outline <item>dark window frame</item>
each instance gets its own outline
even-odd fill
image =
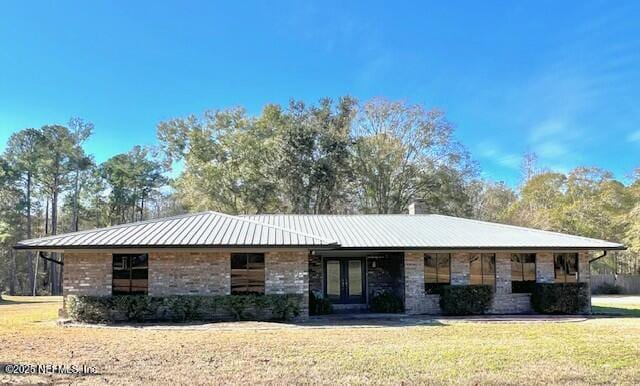
[[[149,257],[147,253],[141,253],[135,254],[130,253],[126,254],[112,254],[112,295],[148,295],[148,283]],[[144,265],[139,265],[134,267],[134,258],[140,257],[144,256]],[[128,278],[117,278],[115,273],[116,271],[123,272],[128,271]],[[146,284],[145,288],[138,286],[134,286],[134,280],[145,280]],[[141,272],[145,270],[144,279],[134,278],[134,271]],[[119,285],[115,285],[116,280],[128,280],[128,290],[125,286]],[[122,268],[116,268],[116,259],[119,258],[123,264]]]
[[[579,253],[575,252],[564,252],[560,253],[554,253],[554,282],[564,284],[570,283],[568,284],[576,283],[580,282],[580,268]],[[568,262],[567,255],[571,255],[575,256],[575,282],[573,281],[568,282],[566,278],[573,275],[568,274],[568,269],[569,265]],[[557,267],[559,266],[558,261],[558,257],[563,256],[562,273],[562,279],[564,280],[558,281],[558,272]]]
[[[266,268],[265,253],[232,253],[230,256],[230,266],[231,270],[230,281],[230,293],[233,295],[265,295],[266,277]],[[251,284],[248,278],[246,279],[246,283],[242,286],[241,284],[234,284],[234,271],[244,270],[247,277],[250,271],[258,270],[262,271],[262,291],[250,291]],[[249,259],[251,256],[256,257],[260,257],[262,261],[262,267],[257,269],[249,267]],[[234,264],[234,258],[245,257],[244,268],[233,268]],[[240,287],[244,287],[244,290],[240,291],[236,289]]]
[[[512,293],[531,293],[537,281],[537,253],[511,253],[511,263],[512,267],[511,269],[512,275],[511,279],[512,287]],[[534,280],[525,280],[525,269],[524,271],[525,264],[522,257],[526,255],[529,257],[533,256],[534,270]],[[514,280],[513,273],[513,264],[515,263],[519,263],[521,267],[521,275],[519,280]],[[515,262],[514,259],[517,255],[519,257],[519,261]]]
[[[496,286],[497,278],[496,255],[495,253],[478,253],[472,255],[478,255],[480,262],[480,271],[481,283],[471,283],[471,260],[469,260],[469,281],[470,285],[490,285],[494,287]],[[489,284],[490,283],[485,283],[484,258],[486,256],[492,256],[493,265],[493,283]]]
[[[442,291],[442,287],[446,285],[450,285],[451,281],[451,263],[452,253],[425,253],[423,257],[424,264],[423,273],[423,277],[425,292],[428,294],[440,294]],[[440,282],[438,273],[439,263],[439,256],[446,255],[448,259],[448,280]],[[428,282],[426,276],[426,263],[428,256],[435,257],[436,281],[434,282]]]

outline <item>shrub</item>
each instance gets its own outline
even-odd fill
[[[333,310],[332,304],[328,300],[328,299],[316,297],[316,296],[312,290],[309,294],[309,311],[311,315],[317,315],[332,314]]]
[[[532,293],[531,298],[532,307],[536,312],[552,314],[557,313],[581,313],[587,311],[589,304],[589,298],[588,287],[586,283],[537,283]]]
[[[194,320],[227,320],[231,317],[236,320],[288,320],[299,315],[302,296],[293,294],[270,294],[261,296],[255,295],[244,296],[238,295],[214,296],[182,295],[159,297],[140,295],[108,296],[68,296],[66,303],[67,314],[71,319],[83,322],[152,321],[171,321],[178,322]]]
[[[385,313],[398,313],[404,311],[404,305],[402,300],[396,295],[391,292],[386,291],[378,294],[374,296],[371,300],[370,305],[370,309],[372,312]]]
[[[618,285],[614,284],[606,283],[604,283],[592,290],[593,295],[594,294],[604,294],[609,295],[622,294],[624,291],[622,287]]]
[[[440,299],[440,306],[444,314],[449,315],[471,315],[484,314],[490,307],[493,297],[493,287],[489,285],[448,285],[443,287]]]

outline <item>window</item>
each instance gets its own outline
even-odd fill
[[[536,281],[536,254],[528,253],[521,253],[517,254],[515,253],[511,255],[511,263],[512,271],[511,275],[512,281],[512,293],[531,293]]]
[[[424,259],[424,274],[425,290],[427,294],[440,293],[443,285],[450,284],[450,254],[442,253],[436,253],[432,254],[425,254]]]
[[[112,295],[119,295],[148,294],[148,254],[114,254],[112,265]]]
[[[495,254],[481,253],[483,254],[472,254],[470,262],[470,284],[476,284],[495,285]]]
[[[579,275],[578,272],[578,253],[560,253],[554,255],[555,277],[555,283],[574,283],[578,282]]]
[[[243,254],[231,254],[231,294],[264,294],[265,290],[265,269],[264,254],[241,253]]]

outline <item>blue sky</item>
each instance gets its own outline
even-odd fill
[[[564,2],[459,2],[285,1],[253,2],[139,1],[133,2],[97,1],[4,1],[0,6],[0,144],[4,144],[11,132],[48,123],[66,123],[71,116],[79,116],[96,123],[96,133],[86,146],[99,162],[134,145],[155,145],[155,126],[160,120],[239,104],[256,114],[266,102],[286,103],[292,97],[312,102],[324,96],[337,97],[348,94],[364,100],[378,95],[441,108],[456,126],[456,136],[469,148],[486,178],[517,184],[521,156],[526,150],[538,153],[541,166],[565,172],[578,165],[601,166],[623,178],[640,165],[640,1]]]

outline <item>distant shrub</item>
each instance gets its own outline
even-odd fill
[[[561,314],[584,313],[588,308],[590,300],[587,283],[537,283],[535,286],[531,296],[531,303],[533,308],[536,312],[550,314]]]
[[[403,312],[404,308],[403,302],[401,298],[391,292],[385,291],[374,296],[371,300],[369,309],[373,312],[384,313],[398,313]]]
[[[182,295],[158,297],[141,295],[105,296],[68,296],[66,302],[66,310],[69,317],[76,321],[96,323],[96,322],[143,321],[169,321],[178,322],[202,320],[289,320],[299,315],[302,296],[294,294],[271,294],[262,296],[254,295],[243,296],[237,295],[215,296]]]
[[[622,294],[624,291],[622,287],[618,285],[614,284],[606,283],[604,283],[592,290],[593,295],[594,294],[604,294],[609,295]]]
[[[487,312],[491,304],[493,297],[493,287],[489,285],[448,285],[442,287],[440,299],[440,306],[444,314],[449,315],[474,315],[483,314]]]
[[[309,311],[311,315],[320,315],[329,314],[333,313],[333,309],[332,304],[327,300],[329,299],[321,298],[316,296],[313,291],[310,291],[309,296]]]

